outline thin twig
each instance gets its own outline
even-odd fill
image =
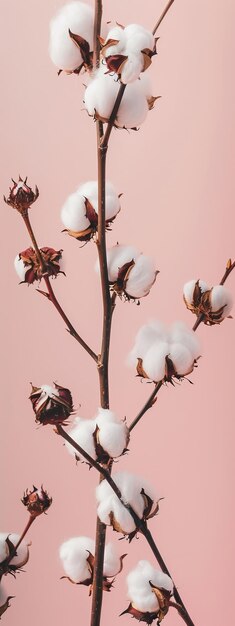
[[[44,261],[39,247],[36,240],[28,214],[28,211],[25,211],[22,215],[25,224],[29,234],[41,269],[43,273],[42,276],[48,289],[48,293],[41,292],[49,299],[49,301],[53,304],[60,315],[66,324],[67,328],[69,332],[85,350],[92,358],[97,364],[98,360],[98,356],[94,352],[82,338],[77,332],[71,323],[58,301],[56,297],[50,281],[49,277],[47,273],[47,268]]]
[[[95,69],[100,66],[99,65],[99,61],[100,47],[99,37],[101,32],[102,10],[102,0],[98,1],[100,2],[95,2],[94,28],[93,41],[93,69]]]
[[[158,382],[150,396],[145,404],[138,414],[129,427],[129,431],[131,432],[133,428],[137,425],[139,421],[142,417],[153,405],[158,392],[164,383],[161,381],[159,382]]]
[[[156,24],[152,32],[154,36],[157,31],[159,27],[165,16],[169,10],[172,5],[174,1],[175,0],[170,0],[166,6],[164,10]]]
[[[89,464],[97,470],[108,483],[123,506],[125,507],[132,517],[136,526],[145,537],[151,549],[163,572],[165,573],[173,580],[171,575],[158,549],[150,531],[145,521],[139,518],[129,503],[127,503],[123,500],[122,495],[120,490],[111,476],[109,471],[95,460],[78,444],[70,436],[63,428],[60,424],[55,431],[60,435],[71,445],[73,446],[76,451],[86,459]],[[192,621],[183,602],[175,585],[173,591],[176,602],[178,602],[180,606],[180,615],[188,626],[194,626]],[[92,616],[97,620],[97,612]],[[94,624],[99,622],[94,621]],[[100,535],[99,540],[101,541]]]

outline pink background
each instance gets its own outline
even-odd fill
[[[158,53],[151,70],[154,94],[163,96],[138,133],[117,131],[113,133],[108,160],[108,176],[123,195],[121,213],[108,236],[108,243],[131,243],[155,258],[160,273],[156,285],[140,307],[118,301],[114,318],[111,354],[111,407],[130,422],[148,398],[151,388],[141,383],[124,363],[139,325],[154,317],[169,322],[179,318],[192,325],[194,320],[182,302],[182,286],[188,279],[201,277],[212,285],[220,281],[228,257],[234,256],[234,30],[235,6],[233,0],[176,0],[159,31]],[[64,324],[47,301],[31,287],[19,285],[13,266],[14,256],[30,244],[19,215],[3,204],[1,342],[3,353],[2,363],[1,496],[2,511],[1,530],[21,532],[27,516],[20,502],[24,488],[43,483],[53,497],[53,505],[47,516],[39,519],[28,535],[32,545],[26,571],[13,579],[4,579],[4,585],[15,598],[2,620],[10,626],[27,624],[33,620],[34,626],[54,621],[59,625],[89,624],[90,599],[86,588],[74,586],[59,578],[63,573],[57,549],[63,540],[80,533],[93,536],[95,525],[95,502],[93,493],[98,477],[84,465],[76,466],[51,428],[37,428],[28,398],[31,380],[36,385],[56,381],[72,390],[75,405],[84,417],[93,417],[99,403],[98,382],[94,364],[64,329]],[[149,525],[195,623],[217,626],[231,624],[234,610],[229,596],[233,593],[234,503],[233,495],[234,455],[234,321],[226,320],[221,326],[199,329],[203,357],[190,379],[196,384],[164,388],[157,403],[133,432],[129,454],[116,467],[139,472],[155,484],[159,495],[164,496],[159,515]],[[56,9],[64,3],[59,1],[1,0],[1,134],[2,142],[1,193],[7,193],[11,176],[28,175],[31,185],[39,185],[40,197],[32,212],[32,221],[40,244],[64,249],[67,277],[60,276],[53,286],[67,313],[86,340],[98,351],[101,322],[100,286],[93,270],[97,251],[92,243],[81,249],[77,242],[61,234],[60,209],[65,198],[81,183],[96,176],[95,126],[82,109],[83,79],[58,75],[48,56],[48,24]],[[144,538],[130,544],[124,568],[112,592],[104,597],[103,625],[130,624],[130,616],[116,617],[127,607],[125,574],[141,558],[153,559]],[[105,18],[126,24],[135,21],[152,28],[165,4],[159,0],[118,2],[106,2]],[[116,542],[121,555],[128,546],[109,530],[108,539]],[[180,618],[173,612],[167,617],[169,626],[181,624]],[[226,284],[234,291],[235,273]]]

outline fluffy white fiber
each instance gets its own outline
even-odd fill
[[[193,296],[195,288],[196,282],[198,282],[194,279],[192,279],[185,284],[183,288],[183,294],[187,303],[190,305],[194,304],[193,303]],[[202,293],[206,292],[209,288],[206,283],[202,280],[199,280],[199,285],[201,292]]]
[[[82,537],[75,537],[66,541],[60,546],[59,555],[62,562],[65,574],[75,583],[81,583],[87,580],[90,580],[92,572],[91,567],[87,560],[89,556],[89,552],[93,557],[95,553],[95,543],[93,539],[84,536]],[[104,568],[103,572],[105,577],[112,577],[119,573],[121,566],[121,562],[120,558],[117,554],[114,545],[110,543],[105,546],[104,561]]]
[[[228,316],[230,313],[232,309],[233,305],[233,299],[231,294],[223,285],[219,285],[213,287],[210,294],[211,308],[212,312],[217,312],[220,308],[224,307],[223,313],[222,315],[222,319]]]
[[[121,268],[133,260],[135,264],[128,272],[125,288],[125,293],[131,297],[136,298],[140,298],[146,296],[149,292],[156,279],[156,269],[153,260],[140,253],[135,247],[122,245],[118,244],[107,250],[107,262],[109,282],[113,284],[117,281],[119,272]],[[96,262],[96,270],[99,274],[99,264]]]
[[[13,533],[0,533],[0,562],[4,560],[8,557],[10,553],[6,542],[7,536],[14,546],[15,546],[20,538],[20,535]],[[28,560],[29,554],[28,546],[25,540],[23,540],[17,549],[17,555],[11,559],[10,564],[18,568],[22,567]]]
[[[20,257],[21,256],[17,255],[14,261],[14,266],[17,274],[21,281],[24,282],[25,280],[25,275],[29,268],[29,266],[26,266],[23,261]]]
[[[106,65],[102,65],[92,77],[85,91],[84,101],[86,109],[89,115],[94,116],[96,114],[104,121],[108,121],[112,111],[120,86],[116,75],[110,75],[106,73],[107,69]],[[148,111],[148,99],[151,95],[151,90],[149,82],[144,75],[137,80],[130,84],[124,93],[115,122],[115,125],[121,128],[135,128],[140,126],[146,118]]]
[[[96,440],[102,447],[105,452],[112,458],[119,457],[127,446],[129,438],[129,432],[125,422],[118,419],[116,415],[111,410],[99,408],[96,417],[92,420],[77,418],[76,417],[74,426],[69,434],[93,459],[97,459],[94,436],[96,432]],[[73,455],[75,455],[75,450],[70,444],[66,442],[66,446],[69,452]]]
[[[186,326],[183,322],[176,322],[168,329],[158,322],[151,322],[140,329],[137,335],[134,347],[130,355],[130,363],[133,364],[139,358],[143,360],[143,368],[147,376],[156,383],[163,380],[165,375],[166,359],[167,355],[171,359],[176,372],[179,376],[183,376],[191,372],[194,366],[194,362],[200,355],[200,346],[198,338],[193,331]]]
[[[105,58],[119,54],[125,57],[127,57],[120,70],[122,83],[129,84],[137,80],[144,69],[144,56],[142,51],[147,49],[152,50],[154,49],[155,40],[153,35],[142,26],[136,24],[132,24],[123,29],[119,26],[112,28],[109,32],[106,38],[104,52]],[[117,40],[116,44],[107,45],[109,40]]]
[[[133,570],[127,576],[128,597],[135,608],[143,612],[151,612],[158,611],[160,607],[157,598],[152,589],[149,583],[149,581],[158,588],[171,592],[173,591],[173,584],[170,577],[159,570],[157,570],[146,560],[141,560]]]
[[[97,512],[100,519],[104,524],[111,525],[110,514],[113,514],[116,523],[120,528],[120,532],[128,534],[135,530],[135,522],[130,514],[121,503],[105,479],[103,480],[96,489],[96,495],[98,503],[98,507]],[[145,479],[125,472],[119,472],[113,475],[113,479],[119,488],[124,502],[130,504],[138,516],[142,519],[146,504],[146,503],[142,494],[141,493],[142,489],[153,500],[153,510],[157,503],[158,499],[153,489]]]
[[[63,206],[61,212],[61,219],[64,226],[71,231],[80,232],[85,230],[90,227],[90,222],[86,214],[85,198],[89,201],[96,213],[98,214],[98,181],[88,181],[80,186],[77,190],[68,197]],[[106,185],[105,203],[106,219],[108,221],[114,218],[120,210],[120,200],[116,191],[112,183],[107,180]]]
[[[91,51],[93,46],[94,11],[91,6],[82,2],[75,1],[63,6],[51,21],[50,26],[50,30],[49,53],[52,61],[59,69],[67,71],[73,71],[80,66],[83,62],[79,48],[71,39],[69,35],[69,28],[73,34],[79,35],[89,43]]]

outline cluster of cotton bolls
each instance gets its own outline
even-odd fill
[[[66,577],[73,583],[78,584],[91,585],[93,580],[93,571],[95,548],[95,541],[88,537],[83,536],[71,538],[66,541],[60,546],[59,553],[63,566]],[[106,545],[104,554],[103,585],[105,590],[109,590],[113,583],[107,579],[115,577],[122,569],[122,562],[125,555],[118,556],[112,543]]]
[[[106,464],[110,458],[116,458],[123,454],[127,448],[129,440],[129,431],[125,421],[120,420],[111,410],[99,408],[96,416],[92,420],[76,418],[74,426],[69,434],[77,444],[79,444],[93,459]],[[72,445],[66,442],[66,446],[69,452],[77,458],[79,458]]]
[[[203,281],[193,279],[185,284],[183,290],[183,296],[187,308],[197,315],[203,314],[205,323],[211,325],[222,322],[225,318],[229,316],[233,306],[233,299],[231,293],[222,285],[217,285],[211,288]]]
[[[61,220],[69,235],[70,235],[81,241],[86,241],[92,238],[97,231],[98,223],[98,181],[88,181],[80,186],[77,190],[68,197],[63,206],[61,212]],[[111,182],[106,181],[105,192],[105,208],[106,228],[108,228],[121,209],[120,202],[120,197]]]
[[[123,502],[130,505],[139,518],[145,521],[157,513],[159,506],[159,499],[156,495],[154,490],[145,479],[125,472],[119,472],[113,475],[113,480],[118,487],[121,493]],[[135,522],[129,511],[125,507],[114,492],[106,480],[103,480],[96,489],[96,495],[98,503],[97,513],[100,519],[104,524],[112,526],[114,530],[123,534],[128,535],[130,539],[135,535],[138,530]]]
[[[3,575],[10,573],[14,575],[19,570],[26,564],[29,558],[29,550],[28,545],[25,540],[22,540],[20,544],[17,548],[16,554],[10,558],[13,553],[14,555],[14,548],[19,541],[20,537],[17,533],[6,533],[0,532],[0,582]],[[12,596],[7,595],[1,583],[0,588],[0,620],[2,614],[6,611],[9,606],[9,602]]]
[[[92,7],[82,2],[75,1],[63,6],[51,21],[50,26],[50,34],[49,51],[52,62],[60,69],[69,73],[80,70],[84,64],[89,67],[90,57],[90,51],[92,51],[93,43],[94,17],[94,11]],[[77,36],[76,41],[70,34]]]
[[[134,299],[139,299],[149,294],[150,290],[154,283],[158,272],[152,259],[139,252],[135,247],[122,245],[118,244],[107,250],[107,263],[109,283],[111,287],[120,297],[124,296],[127,300]],[[98,274],[100,271],[98,262],[95,267]]]
[[[109,31],[107,37],[103,42],[102,54],[106,61],[108,71],[117,73],[123,84],[128,84],[138,79],[141,73],[147,69],[151,63],[151,58],[155,53],[156,41],[153,35],[142,26],[137,24],[131,24],[126,27],[117,25]]]
[[[166,613],[169,607],[168,605],[169,599],[173,592],[173,583],[170,577],[159,570],[157,570],[146,560],[141,560],[133,570],[127,576],[128,597],[131,603],[128,608],[124,613],[128,613],[140,621],[146,621],[149,625],[158,617],[159,623]]]
[[[153,108],[155,98],[152,96],[150,82],[145,73],[140,78],[129,85],[125,91],[120,104],[114,124],[117,128],[136,129],[145,121],[149,110]],[[117,75],[113,75],[107,74],[107,67],[101,64],[100,68],[95,72],[91,78],[85,91],[84,100],[85,107],[89,115],[104,122],[108,122],[112,112],[119,90],[120,86]]]
[[[137,359],[137,371],[140,376],[150,379],[156,383],[162,381],[172,381],[172,377],[180,378],[192,372],[197,360],[200,355],[200,346],[199,341],[194,332],[190,329],[182,322],[176,322],[168,329],[162,323],[153,321],[147,324],[140,329],[136,337],[135,344],[131,352],[129,360],[130,364],[134,365]]]

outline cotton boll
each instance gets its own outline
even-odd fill
[[[144,358],[146,354],[152,345],[158,341],[163,342],[168,342],[168,334],[166,329],[164,325],[160,322],[154,322],[154,321],[147,324],[141,328],[138,332],[135,340],[135,344],[129,356],[128,361],[130,365],[136,365],[136,358]]]
[[[103,569],[104,576],[108,577],[112,577],[116,575],[120,572],[121,563],[120,562],[120,558],[117,554],[114,545],[110,543],[106,545],[104,556],[104,571]]]
[[[148,110],[148,105],[147,100],[144,94],[142,89],[140,80],[137,80],[127,86],[129,87],[125,91],[117,114],[116,123],[117,126],[123,128],[135,128],[140,126],[145,120],[147,116]]]
[[[192,279],[185,284],[183,288],[183,294],[185,299],[187,303],[192,304],[193,304],[193,300],[194,292],[197,281],[193,279]],[[206,283],[202,280],[199,280],[198,283],[201,293],[203,293],[209,290],[209,288]]]
[[[118,276],[119,269],[123,267],[127,263],[131,262],[131,261],[136,259],[139,255],[138,250],[132,246],[126,246],[117,244],[117,245],[107,250],[107,262],[108,270],[109,282],[113,283],[117,280]]]
[[[151,380],[158,382],[164,379],[166,371],[166,357],[169,353],[170,349],[169,343],[163,342],[157,342],[148,350],[143,359],[142,367],[144,371]]]
[[[68,540],[61,545],[59,551],[59,555],[62,562],[65,573],[74,583],[80,583],[91,579],[91,569],[87,560],[89,556],[89,552],[94,555],[95,547],[95,541],[87,537],[75,537]]]
[[[124,48],[126,43],[125,31],[119,26],[117,25],[114,27],[109,31],[104,44],[105,48],[104,55],[106,57],[113,55],[120,54]],[[115,40],[119,43],[106,47],[106,45],[109,40]]]
[[[170,339],[171,343],[178,342],[185,346],[190,352],[193,359],[199,358],[200,354],[200,342],[198,336],[189,328],[182,322],[175,322],[170,329]]]
[[[63,206],[61,212],[61,219],[63,224],[67,229],[72,231],[79,232],[86,230],[90,226],[90,222],[86,215],[86,210],[84,197],[77,191],[69,196]]]
[[[30,267],[25,265],[23,260],[21,259],[19,255],[17,255],[14,261],[14,266],[17,274],[21,281],[24,283],[26,274],[29,268]]]
[[[115,458],[120,456],[123,452],[127,445],[128,437],[128,429],[124,422],[118,423],[111,423],[103,424],[99,431],[98,435],[98,439],[100,444],[104,450],[108,453],[111,458]]]
[[[191,372],[193,368],[194,360],[189,350],[185,346],[180,343],[173,343],[170,348],[170,352],[169,356],[172,361],[175,370],[178,375],[183,376]]]
[[[11,543],[16,546],[20,538],[20,535],[15,533],[0,533],[0,563],[8,557],[10,553],[9,548],[6,542],[7,537]],[[25,565],[28,560],[29,556],[29,551],[28,546],[25,540],[23,540],[18,547],[16,556],[13,557],[10,562],[10,567],[14,566],[13,567],[17,569]]]
[[[144,28],[143,26],[136,24],[131,24],[125,27],[125,31],[126,45],[127,50],[134,51],[132,52],[138,51],[137,52],[142,50],[146,48],[153,50],[155,42],[155,39],[152,33]]]
[[[218,285],[213,287],[211,291],[210,297],[211,307],[212,312],[219,311],[224,306],[223,312],[221,316],[222,319],[228,316],[232,309],[233,305],[233,301],[231,293],[222,285]]]
[[[50,36],[49,51],[52,62],[60,69],[69,71],[73,71],[80,66],[83,62],[79,47],[73,42],[69,35],[69,30],[73,33],[79,35],[87,41],[92,49],[93,37],[94,13],[92,7],[82,2],[75,1],[63,6],[57,14],[51,21],[50,26]]]
[[[151,587],[150,582],[158,589],[163,589],[172,593],[173,591],[173,583],[169,576],[160,571],[156,570],[149,562],[143,560],[138,563],[135,569],[134,569],[127,575],[128,597],[134,607],[143,612],[151,612],[158,611],[160,607],[159,606],[158,600]]]
[[[115,217],[120,210],[120,201],[117,193],[112,183],[106,180],[105,191],[105,212],[106,220],[110,220]],[[95,211],[98,215],[98,181],[89,181],[80,186],[78,190],[79,194],[84,197],[88,199]]]
[[[134,266],[129,273],[126,288],[127,293],[131,296],[135,298],[140,298],[146,296],[149,292],[156,279],[156,271],[154,263],[150,258],[143,255],[140,255],[137,259]]]
[[[135,54],[130,52],[128,55],[128,59],[124,62],[123,68],[121,72],[121,82],[126,85],[132,83],[139,78],[141,71],[142,73],[143,67],[143,56],[144,55],[135,53]]]
[[[94,420],[79,419],[79,421],[77,420],[75,425],[69,433],[72,439],[82,448],[94,459],[96,459],[96,455],[94,439],[93,435],[96,428],[96,424]],[[77,452],[73,446],[67,442],[65,444],[70,454],[79,456]],[[83,458],[81,454],[81,460]]]

